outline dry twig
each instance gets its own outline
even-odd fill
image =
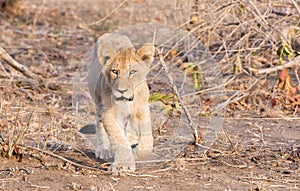
[[[111,174],[111,173],[97,168],[91,167],[85,165],[79,164],[63,157],[54,153],[34,147],[25,145],[22,145],[22,146],[27,148],[30,149],[43,153],[56,158],[61,160],[78,167],[91,170],[98,171],[99,171],[105,174]]]
[[[160,176],[153,175],[147,174],[139,174],[125,173],[126,175],[134,177],[145,178],[149,178],[147,177],[154,178],[159,178]]]
[[[169,82],[172,86],[174,92],[178,100],[178,101],[186,116],[190,127],[194,132],[194,137],[196,145],[199,141],[200,140],[198,134],[197,127],[195,125],[189,112],[188,109],[183,102],[181,96],[180,96],[177,88],[174,82],[174,80],[172,76],[170,74],[167,66],[165,62],[162,54],[160,53],[159,52],[160,62],[166,72],[166,75],[169,81]]]
[[[250,71],[254,73],[252,74],[258,75],[263,74],[267,74],[275,72],[279,70],[283,70],[281,69],[286,68],[292,67],[298,65],[300,65],[300,56],[297,57],[290,61],[282,65],[277,66],[273,68],[256,69],[251,68]]]
[[[108,14],[104,17],[98,21],[96,21],[92,23],[88,24],[89,26],[99,24],[115,13],[119,8],[125,4],[128,0],[124,0],[116,7]]]
[[[236,159],[232,159],[238,162],[242,162],[243,164],[242,165],[238,165],[230,164],[224,161],[221,162],[231,167],[243,169],[246,168],[250,167],[249,166],[246,162]]]
[[[37,75],[32,72],[26,67],[23,65],[19,63],[10,56],[4,49],[0,47],[0,59],[4,60],[6,63],[16,70],[20,72],[25,76],[35,80],[39,83],[40,83],[44,80],[39,76]]]

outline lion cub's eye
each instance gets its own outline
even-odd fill
[[[138,70],[130,70],[129,75],[134,75],[137,71]]]
[[[119,71],[115,69],[113,69],[112,68],[111,73],[117,76],[119,73]]]

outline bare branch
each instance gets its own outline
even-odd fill
[[[15,60],[1,47],[0,48],[0,59],[4,60],[6,63],[16,70],[20,72],[25,76],[31,78],[35,80],[39,83],[40,83],[44,80],[39,76],[37,75],[32,72],[26,67],[23,65],[19,63]]]
[[[299,14],[300,14],[300,10],[299,5],[298,7],[299,1],[297,5],[297,2],[293,1],[295,0],[291,0],[298,13]]]
[[[175,93],[179,103],[184,112],[187,117],[189,125],[194,132],[194,137],[196,145],[199,141],[199,138],[197,130],[197,128],[194,123],[190,114],[187,108],[183,102],[180,95],[179,94],[178,90],[174,82],[173,78],[170,74],[165,62],[162,54],[159,51],[160,63],[161,63],[163,67],[166,72],[166,74],[170,84],[171,84],[174,92]]]
[[[74,162],[61,156],[49,151],[40,149],[39,148],[25,145],[22,145],[22,146],[27,148],[30,149],[43,153],[56,158],[73,165],[81,168],[97,171],[99,171],[105,174],[109,174],[111,173],[100,169],[88,166]]]
[[[108,14],[104,17],[98,21],[93,22],[87,25],[89,26],[99,24],[106,20],[106,19],[115,13],[119,8],[125,4],[128,0],[124,0],[116,7]]]
[[[298,65],[300,65],[300,56],[297,57],[290,61],[282,65],[277,66],[273,68],[269,68],[259,69],[250,68],[250,71],[253,72],[254,75],[267,74],[275,72],[279,70],[283,70],[281,69],[286,68],[292,67]]]

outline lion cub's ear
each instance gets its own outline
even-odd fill
[[[155,49],[153,45],[154,44],[147,43],[143,45],[137,52],[137,54],[141,57],[143,61],[147,61],[149,65],[150,65],[154,58],[155,53]]]
[[[116,51],[113,49],[109,47],[103,46],[99,46],[98,49],[97,54],[100,64],[101,64],[105,65],[107,61],[108,60],[116,54]]]

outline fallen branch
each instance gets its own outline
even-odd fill
[[[46,150],[38,149],[40,148],[24,145],[21,146],[28,148],[29,149],[30,149],[43,153],[56,158],[61,160],[78,167],[90,170],[99,171],[105,174],[111,174],[110,172],[102,170],[97,168],[91,167],[85,165],[79,164],[63,157],[52,152]]]
[[[4,49],[0,47],[0,59],[4,60],[6,63],[16,70],[20,72],[25,76],[35,80],[39,83],[40,83],[44,80],[39,76],[37,75],[32,72],[26,67],[23,65],[19,63],[10,56]]]
[[[250,70],[254,75],[267,74],[275,72],[279,70],[282,70],[284,68],[288,68],[298,65],[300,65],[300,56],[297,57],[290,61],[282,65],[281,65],[271,68],[258,69],[250,68]]]
[[[125,173],[126,175],[134,177],[145,178],[160,178],[160,176],[153,175],[149,174],[139,174]]]

